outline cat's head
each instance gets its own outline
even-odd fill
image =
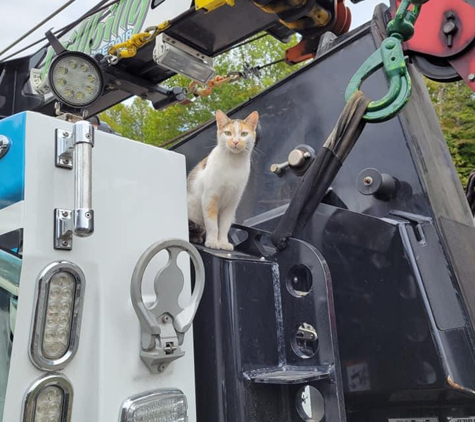
[[[216,110],[217,132],[217,140],[219,145],[233,153],[251,152],[254,146],[256,138],[256,130],[258,123],[259,115],[257,111],[252,112],[245,120],[231,119],[224,113],[220,110]]]

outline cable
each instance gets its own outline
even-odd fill
[[[73,28],[85,19],[121,1],[122,0],[113,0],[107,3],[108,0],[102,0],[101,2],[88,12],[80,17],[71,23],[53,32],[58,38],[62,37],[62,36]],[[48,38],[44,37],[38,40],[2,59],[0,59],[0,63],[1,63],[40,43],[46,40]],[[47,45],[43,46],[46,47]]]
[[[220,54],[223,54],[228,52],[232,50],[243,46],[258,40],[267,36],[269,36],[269,34],[265,33],[256,37],[242,42],[233,46],[229,47],[221,52]]]

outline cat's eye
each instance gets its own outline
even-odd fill
[[[224,133],[226,136],[230,136],[233,134],[229,131],[225,131]]]
[[[241,131],[241,136],[243,136],[243,137],[248,135],[248,132],[244,132],[246,131],[242,132]]]

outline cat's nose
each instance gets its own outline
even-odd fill
[[[233,140],[234,147],[235,146],[237,146],[239,142],[239,140]]]

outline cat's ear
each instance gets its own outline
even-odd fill
[[[217,124],[218,129],[222,128],[225,124],[227,124],[230,120],[225,113],[220,110],[216,110],[216,114],[215,112]]]
[[[254,111],[243,121],[250,126],[255,130],[256,130],[259,118],[259,115],[257,111]]]

